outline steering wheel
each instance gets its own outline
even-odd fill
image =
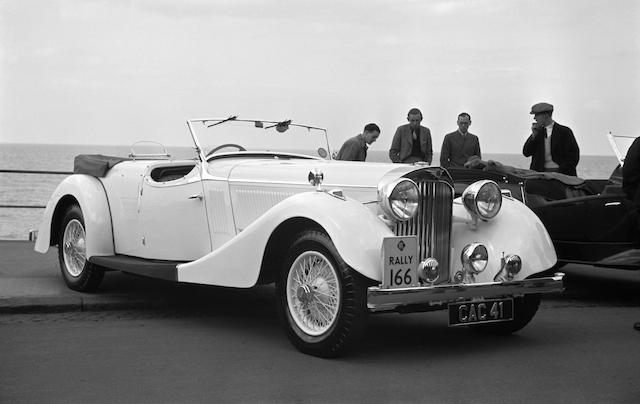
[[[211,150],[207,153],[206,157],[208,157],[212,155],[216,152],[222,149],[230,147],[238,149],[238,151],[245,151],[247,150],[243,147],[237,144],[233,144],[229,143],[230,144],[224,144],[216,147]]]

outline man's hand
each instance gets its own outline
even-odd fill
[[[531,125],[532,135],[535,139],[535,137],[540,131],[541,127],[541,125],[536,122],[533,122]]]

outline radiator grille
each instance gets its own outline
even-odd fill
[[[447,182],[428,180],[414,180],[418,186],[421,197],[421,201],[418,212],[414,218],[406,222],[399,222],[396,226],[395,233],[400,236],[413,235],[418,236],[418,250],[421,261],[429,257],[436,258],[439,263],[440,277],[436,283],[441,283],[448,280],[449,276],[450,260],[451,225],[452,215],[453,189]]]

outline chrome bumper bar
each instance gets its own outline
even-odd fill
[[[528,294],[549,293],[555,293],[564,291],[563,281],[564,273],[558,272],[551,277],[527,279],[521,281],[468,284],[452,284],[423,287],[384,289],[377,287],[369,287],[367,299],[368,309],[373,312],[392,311],[401,306],[414,305],[424,305],[437,306],[456,301],[480,297],[489,298],[503,296],[516,296]]]

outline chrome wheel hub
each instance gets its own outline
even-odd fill
[[[302,331],[311,336],[318,336],[327,331],[334,323],[338,315],[340,304],[340,292],[337,273],[331,262],[321,253],[314,251],[309,251],[300,255],[293,263],[288,274],[286,288],[288,309],[294,321]]]
[[[84,268],[86,261],[86,256],[85,233],[83,226],[78,219],[70,220],[64,230],[63,243],[63,257],[66,269],[70,276],[76,277],[80,276]]]

